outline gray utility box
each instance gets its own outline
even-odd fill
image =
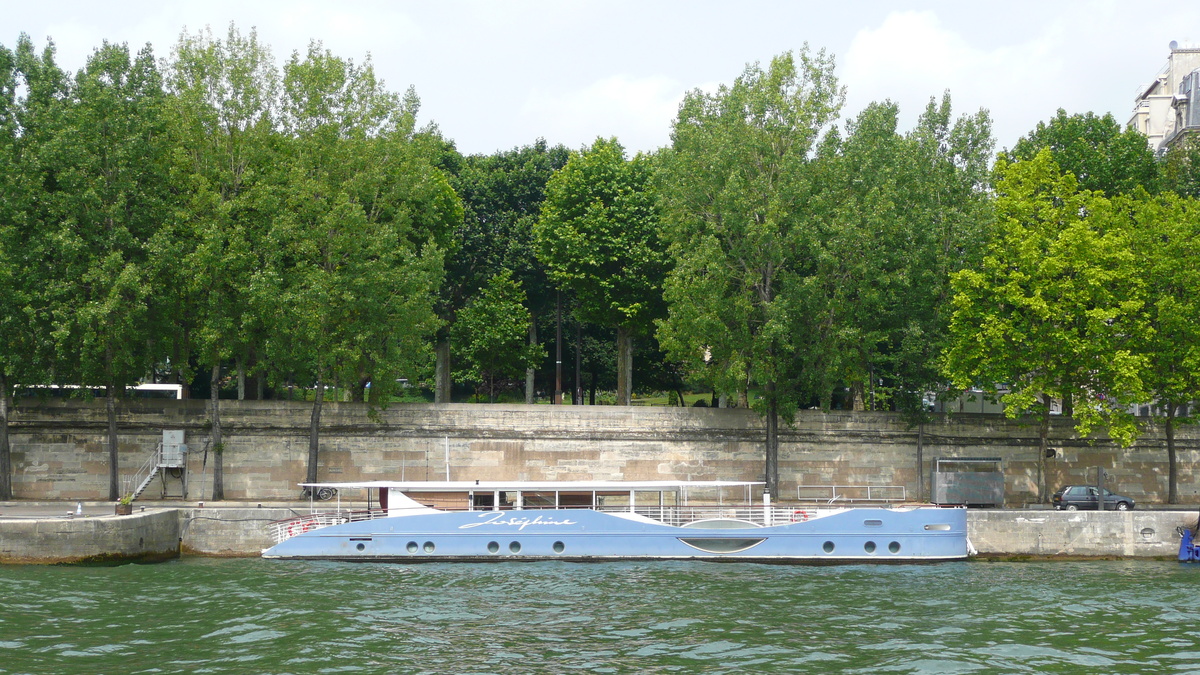
[[[933,459],[931,470],[931,501],[936,504],[979,506],[1001,506],[1004,502],[1004,478],[1000,458],[970,457],[942,457]]]
[[[188,446],[184,442],[184,430],[163,430],[162,455],[159,468],[186,468]]]

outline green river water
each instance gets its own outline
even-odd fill
[[[191,558],[162,564],[107,567],[0,567],[0,673],[95,674],[140,673],[836,673],[1200,673],[1200,567],[1168,562],[969,562],[923,565],[815,567],[696,563],[361,564]]]

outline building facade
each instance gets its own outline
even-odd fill
[[[1182,44],[1172,40],[1167,63],[1151,83],[1139,87],[1129,125],[1146,135],[1152,148],[1159,154],[1192,132],[1200,130],[1200,44]]]

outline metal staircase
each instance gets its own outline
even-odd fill
[[[183,444],[183,431],[163,431],[163,441],[158,443],[154,451],[128,481],[127,485],[136,485],[130,493],[133,501],[142,495],[156,477],[161,476],[164,496],[166,492],[166,473],[168,469],[180,470],[179,476],[182,482],[182,495],[185,499],[187,495],[186,462],[187,446]]]
[[[137,482],[137,486],[132,492],[132,499],[135,500],[140,497],[156,476],[158,472],[156,471],[162,459],[162,449],[163,445],[160,441],[154,452],[142,465],[134,475],[133,482]]]

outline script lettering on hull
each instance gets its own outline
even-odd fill
[[[559,519],[542,515],[532,517],[515,515],[503,512],[481,513],[479,522],[467,523],[459,526],[459,529],[468,529],[486,525],[515,527],[520,531],[529,526],[541,525],[550,526],[564,526],[575,525],[576,521],[565,518]]]

